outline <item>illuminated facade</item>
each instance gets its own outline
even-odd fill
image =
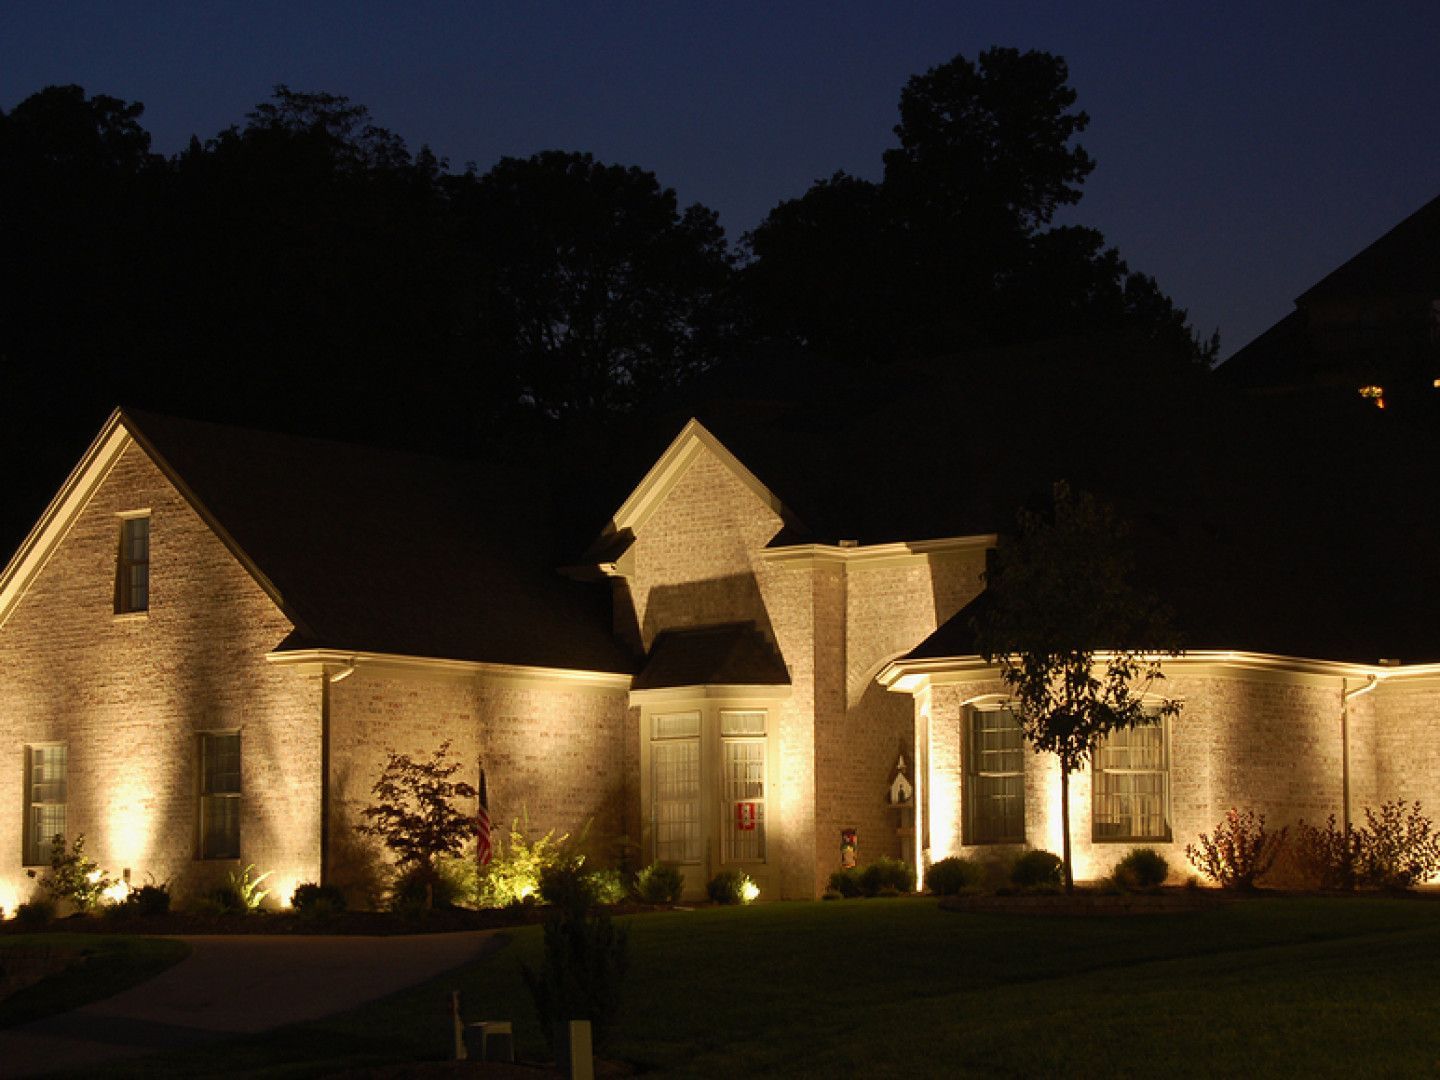
[[[531,478],[476,475],[449,463],[131,413],[114,415],[0,579],[0,732],[10,764],[0,775],[0,899],[7,911],[30,890],[23,869],[45,860],[50,833],[82,834],[105,868],[195,891],[243,864],[272,872],[277,898],[302,881],[326,879],[361,891],[369,862],[352,829],[388,749],[425,754],[447,739],[463,761],[485,764],[496,825],[524,816],[532,832],[589,830],[597,846],[624,836],[641,854],[681,862],[692,894],[722,865],[742,865],[767,897],[813,897],[840,861],[842,832],[855,831],[861,864],[883,854],[917,859],[1060,846],[1055,769],[1013,739],[997,674],[950,644],[949,631],[981,591],[990,534],[875,544],[801,542],[792,511],[704,427],[692,420],[631,492],[581,559],[550,551],[529,525],[544,494]],[[1160,846],[1180,866],[1184,844],[1237,804],[1292,821],[1406,796],[1433,804],[1440,785],[1440,670],[1208,651],[1171,664],[1167,691],[1185,703],[1173,725],[1110,744],[1072,786],[1077,878],[1096,877],[1133,844]],[[891,805],[898,746],[913,764],[914,813]]]

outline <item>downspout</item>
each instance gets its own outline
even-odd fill
[[[1353,699],[1373,691],[1378,685],[1380,677],[1373,673],[1368,676],[1364,685],[1351,689],[1347,688],[1348,678],[1342,678],[1341,736],[1342,740],[1342,812],[1343,830],[1348,840],[1351,829],[1351,808],[1348,722],[1350,703]]]

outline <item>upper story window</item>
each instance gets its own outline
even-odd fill
[[[1100,743],[1094,758],[1093,837],[1096,841],[1170,840],[1171,836],[1169,817],[1169,780],[1167,723],[1158,713],[1150,722],[1113,732]]]
[[[150,516],[146,515],[121,517],[115,591],[115,609],[116,615],[148,611],[149,596]]]
[[[966,804],[966,844],[1023,843],[1025,839],[1024,796],[1024,748],[1022,732],[1014,713],[1006,707],[970,708],[968,717],[969,733],[966,760],[968,798]]]

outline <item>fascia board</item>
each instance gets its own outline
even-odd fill
[[[581,687],[622,691],[629,689],[633,677],[628,674],[456,660],[396,654],[325,649],[268,652],[264,658],[270,663],[306,675],[332,674],[351,670],[373,676],[474,681],[483,685],[568,688]]]
[[[626,531],[637,532],[660,506],[702,451],[707,450],[732,472],[740,482],[783,520],[790,521],[794,518],[771,490],[765,485],[709,431],[697,420],[692,418],[685,426],[614,514],[602,535],[601,540]]]
[[[118,408],[110,416],[37,522],[0,574],[0,626],[4,625],[32,583],[49,560],[73,524],[132,440]]]

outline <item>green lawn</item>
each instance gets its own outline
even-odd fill
[[[51,950],[72,956],[72,962],[64,969],[0,1001],[0,1028],[10,1027],[114,995],[161,972],[184,957],[190,948],[177,941],[129,935],[103,935],[84,933],[37,933],[33,934],[6,934],[0,941],[0,967],[5,966],[7,955],[31,954],[36,950]]]
[[[775,904],[631,918],[632,973],[616,1055],[666,1075],[1094,1075],[1117,1074],[1417,1075],[1440,1070],[1440,903],[1365,899],[1260,899],[1193,913],[1122,918],[951,914],[922,899]],[[539,1054],[538,1030],[519,976],[519,962],[540,956],[538,928],[517,931],[509,948],[462,971],[339,1017],[244,1041],[127,1066],[136,1075],[201,1075],[243,1071],[297,1077],[367,1064],[442,1056],[448,1044],[444,1002],[451,986],[463,990],[469,1016],[518,1020],[523,1050]]]

